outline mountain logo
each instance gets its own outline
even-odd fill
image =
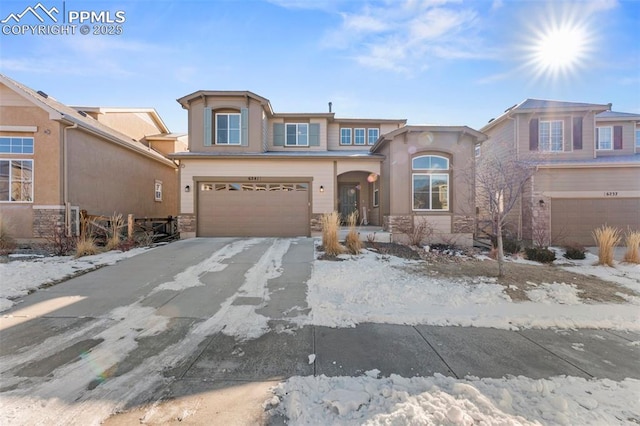
[[[29,6],[25,8],[23,12],[17,14],[13,13],[9,14],[4,20],[0,21],[0,23],[5,24],[12,20],[18,23],[22,20],[25,15],[31,14],[42,23],[46,22],[45,21],[45,17],[47,17],[56,24],[58,22],[56,17],[53,13],[58,14],[59,10],[55,6],[49,9],[46,8],[43,4],[39,2],[34,6]]]

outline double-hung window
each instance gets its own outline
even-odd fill
[[[550,152],[563,152],[563,121],[559,120],[555,120],[553,121],[540,121],[539,126],[539,146],[541,151]]]
[[[309,146],[309,125],[305,123],[286,123],[286,131],[285,146]]]
[[[413,206],[413,211],[449,211],[449,177],[450,171],[448,158],[434,155],[416,156],[412,161],[412,184]]]
[[[237,113],[215,113],[215,124],[216,128],[215,133],[215,143],[221,145],[241,145],[241,114]]]
[[[636,151],[639,151],[640,149],[640,129],[636,129],[635,132],[635,143]]]
[[[370,145],[374,145],[377,140],[379,136],[379,129],[377,128],[369,128],[368,131],[368,144]]]
[[[354,131],[354,144],[357,145],[364,145],[366,144],[365,133],[365,129],[363,128],[355,128]]]
[[[0,202],[33,202],[33,160],[15,159],[0,159]]]
[[[597,127],[596,146],[596,150],[613,150],[613,134],[612,127]]]
[[[352,143],[352,133],[351,128],[341,128],[340,131],[340,144],[343,145],[351,145]]]

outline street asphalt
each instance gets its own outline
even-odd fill
[[[311,275],[314,258],[314,240],[306,238],[291,239],[281,259],[271,259],[277,239],[244,240],[227,238],[197,239],[175,242],[31,294],[0,317],[0,402],[23,397],[51,399],[47,383],[56,386],[59,372],[78,364],[107,344],[119,349],[118,342],[134,332],[135,342],[114,363],[90,377],[81,378],[76,389],[59,389],[55,396],[73,407],[76,401],[105,398],[101,391],[110,381],[139,384],[149,380],[149,386],[134,394],[125,392],[113,406],[124,413],[112,417],[104,424],[177,423],[180,410],[187,406],[200,413],[191,416],[192,424],[245,424],[265,421],[261,404],[269,396],[268,387],[293,375],[357,376],[371,369],[381,370],[381,375],[428,376],[437,373],[449,376],[503,377],[508,375],[544,378],[561,375],[619,380],[629,377],[640,379],[640,347],[630,343],[640,341],[639,333],[604,330],[545,330],[531,329],[516,331],[481,328],[398,325],[366,323],[353,328],[337,329],[318,326],[297,327],[295,319],[308,314],[305,285]],[[251,309],[268,318],[270,331],[255,339],[241,340],[224,333],[224,313],[234,307]],[[198,276],[199,284],[186,288],[159,287],[199,264],[192,272]],[[253,294],[244,287],[248,274],[267,277],[266,292]],[[74,416],[74,424],[93,418],[80,410]],[[279,276],[269,276],[269,266],[281,262]],[[234,244],[241,248],[212,260],[214,254],[223,252]],[[152,322],[160,318],[167,323],[156,332]],[[20,425],[20,411],[12,418],[0,417]],[[163,380],[152,382],[151,375],[158,373]],[[315,362],[310,364],[308,355],[316,354]],[[220,328],[213,324],[220,317]],[[159,403],[173,400],[173,405]]]

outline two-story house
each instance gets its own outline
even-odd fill
[[[406,126],[406,119],[339,118],[331,111],[319,113],[275,113],[268,99],[247,91],[198,91],[177,100],[188,112],[188,152],[171,155],[180,165],[180,202],[179,229],[183,238],[198,236],[310,236],[312,230],[318,230],[320,215],[336,210],[344,216],[357,210],[361,222],[381,226],[392,231],[395,223],[420,216],[429,217],[441,235],[458,237],[470,244],[473,227],[473,183],[464,182],[454,166],[473,163],[474,146],[484,140],[484,135],[465,126]]]
[[[79,210],[85,210],[95,215],[132,214],[138,217],[165,217],[177,214],[177,164],[148,146],[154,142],[173,152],[181,146],[180,135],[171,135],[155,110],[148,108],[107,108],[71,107],[58,101],[44,92],[34,90],[0,73],[0,214],[9,234],[20,241],[42,238],[63,224],[69,233],[77,233]]]
[[[547,243],[576,243],[593,246],[592,231],[605,223],[622,229],[640,229],[640,146],[638,140],[640,125],[640,114],[611,112],[611,104],[597,104],[528,99],[510,108],[480,130],[489,137],[478,155],[509,155],[515,160],[527,162],[536,170],[526,187],[520,203],[510,216],[510,230],[515,237],[531,242],[544,237]]]

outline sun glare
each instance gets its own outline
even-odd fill
[[[531,31],[520,41],[524,44],[520,48],[527,54],[522,66],[536,78],[554,80],[566,79],[576,77],[579,71],[587,66],[590,54],[594,48],[594,38],[588,18],[580,14],[579,11],[570,9],[558,10],[547,9],[538,19],[529,19],[526,26]]]

